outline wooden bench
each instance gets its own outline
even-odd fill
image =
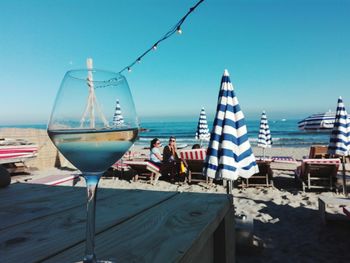
[[[319,213],[321,220],[324,224],[326,224],[328,220],[344,220],[348,219],[346,216],[339,212],[341,212],[344,206],[350,206],[350,199],[346,198],[325,197],[319,197],[318,199]],[[332,207],[335,208],[338,212],[339,213],[329,213],[328,214],[327,209]]]

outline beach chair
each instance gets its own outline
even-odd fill
[[[184,162],[187,167],[188,171],[188,182],[190,183],[193,181],[204,181],[208,182],[207,178],[204,177],[203,173],[203,169],[204,161],[206,157],[206,149],[193,149],[189,150],[183,150],[179,152],[180,156],[180,157]]]
[[[273,172],[271,168],[271,161],[267,161],[257,160],[256,162],[259,168],[259,173],[255,174],[249,178],[241,178],[242,182],[241,186],[243,187],[256,186],[265,186],[270,187],[268,186],[273,186]]]
[[[307,188],[308,190],[313,189],[328,189],[332,191],[335,187],[337,173],[340,163],[340,159],[336,158],[331,159],[304,159],[299,167],[298,166],[295,172],[295,178],[301,183],[303,191]]]
[[[160,170],[161,169],[149,161],[148,160],[138,161],[133,160],[129,161],[127,160],[122,163],[126,165],[127,165],[138,174],[133,178],[136,182],[140,176],[150,178],[152,184],[158,181],[158,180],[161,175]]]
[[[58,186],[56,185],[65,186],[74,186],[80,179],[79,174],[71,174],[63,175],[58,174],[56,175],[51,175],[44,177],[36,179],[28,180],[27,183],[32,184],[41,184],[51,186]]]
[[[311,159],[327,158],[328,156],[328,152],[327,154],[328,148],[328,146],[318,145],[314,145],[310,147],[309,156],[308,158]]]
[[[284,163],[295,164],[299,162],[297,161],[291,156],[273,156],[271,157],[271,161],[272,161],[276,163]]]

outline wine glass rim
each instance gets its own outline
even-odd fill
[[[68,75],[72,78],[86,81],[86,77],[80,77],[74,74],[74,73],[81,72],[93,72],[91,73],[97,72],[109,74],[111,75],[111,78],[109,80],[111,79],[115,79],[124,78],[124,76],[120,73],[108,70],[100,69],[92,68],[94,69],[81,68],[83,69],[73,69],[66,72],[66,75]],[[93,82],[102,82],[109,81],[107,80],[109,79],[103,80],[97,80],[93,79]]]

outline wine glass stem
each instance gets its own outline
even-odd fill
[[[82,175],[85,178],[87,190],[87,213],[86,236],[86,240],[85,255],[83,261],[85,263],[96,263],[96,257],[94,251],[95,244],[94,240],[95,232],[95,214],[96,200],[97,188],[99,180],[102,174],[97,174],[95,173],[93,174],[86,173]]]

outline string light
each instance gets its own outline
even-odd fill
[[[181,26],[189,15],[205,0],[200,0],[192,7],[189,10],[179,21],[176,25],[171,28],[165,35],[156,42],[155,43],[152,47],[148,49],[142,54],[133,62],[125,67],[121,70],[118,72],[121,73],[126,70],[130,71],[131,73],[131,69],[136,63],[140,63],[142,58],[150,52],[150,51],[158,49],[157,48],[159,43],[160,43],[165,40],[171,36],[175,33],[182,34],[182,31]]]
[[[177,33],[180,34],[182,34],[182,31],[180,25],[177,29]]]

